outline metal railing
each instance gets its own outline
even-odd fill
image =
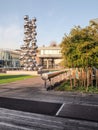
[[[47,88],[50,88],[54,86],[54,85],[59,83],[63,81],[65,78],[68,71],[68,69],[65,70],[57,71],[45,73],[44,72],[41,76],[42,80],[44,80],[44,85],[47,90],[49,89]]]
[[[62,71],[57,71],[45,73],[42,74],[41,77],[44,81],[45,88],[48,89],[48,88],[56,85],[57,87],[59,82],[60,84],[61,82],[66,80],[67,82],[69,79],[71,90],[74,87],[81,87],[81,86],[86,88],[88,91],[88,89],[91,85],[91,87],[96,87],[98,90],[98,69],[94,68],[86,68],[88,69],[80,68],[68,68],[70,69],[60,70]]]

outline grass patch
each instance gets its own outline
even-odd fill
[[[65,91],[76,92],[89,93],[97,93],[98,95],[98,88],[97,88],[93,86],[94,87],[90,86],[88,87],[88,91],[86,87],[81,87],[83,86],[77,87],[75,87],[71,88],[70,85],[70,81],[69,80],[64,82],[62,84],[54,89],[57,91]]]
[[[55,90],[60,91],[70,91],[71,90],[70,86],[70,82],[69,81],[65,81],[67,82],[64,82],[59,86],[55,88]]]
[[[35,77],[36,76],[26,75],[12,75],[0,74],[0,84],[3,84],[13,82],[20,80],[23,80],[29,78]]]

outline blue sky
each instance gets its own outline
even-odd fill
[[[0,48],[6,48],[15,49],[19,49],[21,44],[23,44],[24,31],[23,26],[24,21],[23,19],[24,15],[29,15],[30,19],[31,19],[34,17],[38,18],[37,19],[36,25],[37,23],[37,45],[40,46],[44,45],[48,46],[52,41],[57,41],[55,42],[59,43],[61,42],[64,35],[66,33],[68,34],[73,27],[76,26],[80,25],[82,27],[88,26],[89,22],[89,20],[93,19],[98,18],[98,0],[0,0]]]

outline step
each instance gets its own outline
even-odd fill
[[[73,119],[84,120],[98,122],[98,105],[83,104],[74,104],[70,103],[72,104],[68,103],[70,104],[64,103],[56,114],[56,116],[57,116],[65,118],[69,118]]]
[[[21,111],[34,113],[41,114],[49,115],[54,116],[61,106],[63,104],[59,103],[44,102],[40,101],[33,101],[21,99],[10,98],[0,97],[0,106],[1,108],[5,108],[14,110],[18,110]]]

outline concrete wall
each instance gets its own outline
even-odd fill
[[[6,74],[17,75],[38,75],[37,71],[21,71],[23,70],[17,71],[18,70],[14,71],[6,71]]]

